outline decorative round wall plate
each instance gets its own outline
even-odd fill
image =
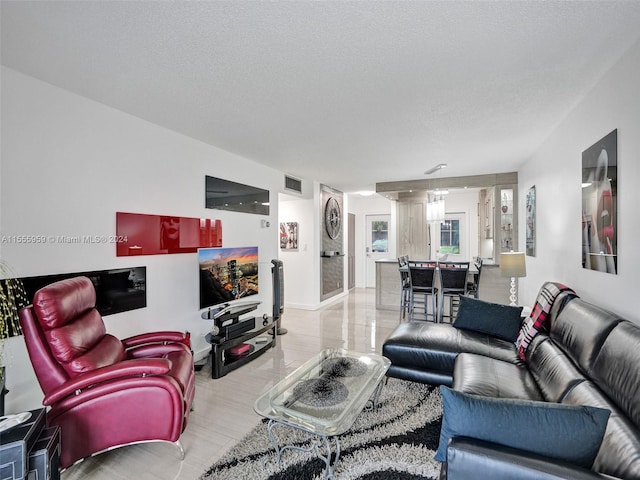
[[[338,202],[335,198],[331,197],[327,202],[325,206],[325,225],[327,233],[331,239],[336,239],[340,233],[341,227],[341,213],[340,208]]]

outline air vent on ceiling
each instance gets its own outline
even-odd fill
[[[300,193],[302,193],[302,181],[298,179],[285,175],[285,189],[293,191]]]

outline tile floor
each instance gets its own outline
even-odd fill
[[[196,374],[195,408],[190,417],[190,422],[181,439],[185,452],[185,460],[180,462],[177,447],[166,443],[148,443],[121,448],[89,458],[67,469],[62,475],[62,480],[90,479],[95,480],[195,480],[228,449],[244,436],[259,422],[260,418],[253,410],[253,403],[260,394],[303,363],[315,353],[325,348],[343,348],[364,352],[381,352],[382,343],[398,323],[398,312],[375,310],[375,289],[355,289],[346,297],[316,311],[286,309],[283,318],[283,326],[289,330],[286,335],[278,337],[278,345],[247,365],[219,379],[211,379],[209,365]],[[498,269],[487,267],[482,272],[480,299],[508,304],[508,279],[500,278]]]

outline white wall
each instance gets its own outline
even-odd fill
[[[640,201],[640,93],[638,81],[640,70],[640,43],[638,43],[608,72],[594,88],[557,127],[553,133],[535,154],[519,171],[519,218],[524,219],[525,197],[530,186],[536,185],[537,231],[537,257],[527,257],[527,277],[520,280],[520,298],[522,304],[532,304],[543,281],[560,281],[573,288],[583,299],[602,306],[638,323],[640,319],[635,300],[635,289],[640,269],[640,250],[638,246],[640,235],[638,208]],[[581,153],[614,129],[618,129],[618,275],[582,269],[581,264]],[[520,228],[519,245],[525,245],[525,228]]]
[[[223,246],[258,246],[260,261],[260,292],[258,299],[263,302],[257,313],[271,313],[272,299],[270,259],[278,258],[278,192],[283,186],[283,173],[277,171],[68,92],[2,67],[2,116],[0,232],[4,235],[111,235],[115,233],[115,211],[222,219]],[[192,331],[193,349],[201,356],[209,350],[203,336],[212,325],[200,318],[197,257],[195,253],[116,258],[114,244],[65,244],[48,242],[44,244],[2,244],[0,254],[22,276],[30,276],[146,265],[147,269],[147,308],[105,317],[108,332],[121,337],[152,330],[171,329]],[[207,174],[269,189],[272,197],[270,217],[205,209],[204,204],[204,181]],[[19,411],[40,406],[42,395],[32,371],[21,336],[7,342],[8,383],[7,412]],[[271,228],[261,228],[263,218],[271,222]]]

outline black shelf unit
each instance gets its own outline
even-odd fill
[[[211,336],[208,339],[212,346],[210,353],[211,363],[212,367],[211,372],[213,379],[219,378],[253,360],[268,350],[276,345],[276,337],[277,321],[274,321],[273,317],[268,317],[268,323],[245,333],[235,338],[227,339],[222,336]],[[249,343],[252,347],[250,351],[242,355],[235,356],[228,353],[229,349],[242,343]],[[271,337],[267,342],[262,343],[258,343],[256,338],[264,334]]]
[[[321,257],[324,258],[343,257],[345,256],[345,254],[338,252],[332,252],[324,251],[322,252],[321,253]]]
[[[45,479],[52,480],[59,480],[60,476],[59,466],[60,448],[60,427],[46,427],[46,408],[30,410],[31,416],[22,423],[0,434],[0,479],[5,480]]]

